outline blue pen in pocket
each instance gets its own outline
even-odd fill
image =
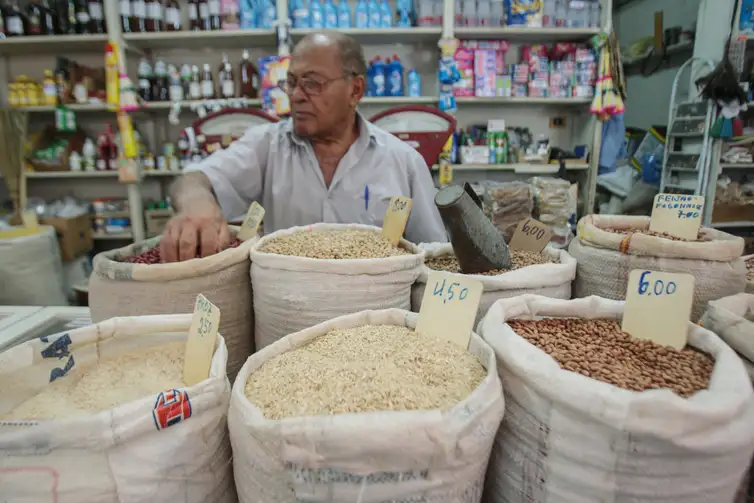
[[[365,211],[368,211],[369,197],[369,190],[368,185],[366,185],[364,191]]]

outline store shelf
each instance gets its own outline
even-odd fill
[[[239,49],[263,46],[274,46],[276,42],[276,35],[274,30],[255,29],[249,30],[189,31],[150,33],[137,33],[123,34],[123,39],[128,43],[130,47],[143,50],[158,49],[214,50],[235,48]]]
[[[531,173],[557,173],[560,169],[559,164],[544,164],[522,163],[516,163],[514,164],[459,164],[451,165],[454,171],[491,171],[514,172],[530,174]],[[587,170],[590,165],[583,163],[566,164],[566,169],[570,171]],[[439,170],[439,165],[433,165],[432,170]]]
[[[520,27],[470,27],[468,28],[454,28],[455,37],[461,40],[507,40],[513,42],[541,42],[551,43],[561,41],[573,41],[586,40],[602,31],[598,28],[542,28]]]
[[[713,222],[709,225],[714,228],[726,228],[749,227],[754,227],[754,221],[732,221],[728,222]]]
[[[338,32],[352,37],[363,44],[383,44],[388,45],[405,43],[436,42],[440,39],[442,31],[440,27],[412,27],[408,28],[383,28],[361,29],[352,28],[348,29],[339,29]],[[292,29],[291,32],[294,41],[303,37],[309,34],[323,31],[316,29]]]
[[[390,105],[431,104],[438,104],[438,97],[430,96],[410,97],[404,96],[402,97],[363,97],[360,104],[365,105]]]
[[[171,109],[174,103],[166,100],[161,102],[151,102],[145,103],[142,109],[144,111],[153,111],[162,110],[166,111]],[[189,100],[180,102],[182,111],[191,111],[192,106],[205,105],[206,102],[211,100]],[[261,106],[261,99],[244,99],[248,107],[257,107]],[[239,100],[242,98],[231,98],[230,101]]]
[[[74,178],[78,179],[83,178],[118,178],[118,171],[52,171],[50,172],[26,172],[24,176],[28,179],[57,179]],[[141,174],[145,177],[172,177],[180,175],[182,172],[170,171],[146,171]]]
[[[109,110],[106,104],[70,104],[65,106],[65,107],[75,112],[114,112]],[[18,110],[25,111],[32,113],[54,113],[57,107],[55,106],[29,106],[25,107],[19,107]]]
[[[92,236],[94,240],[132,240],[133,236],[131,232],[118,233],[114,233],[94,232]]]
[[[559,106],[583,106],[592,103],[593,98],[551,98],[529,97],[456,97],[457,104],[470,105],[536,105]]]
[[[694,42],[684,42],[678,44],[667,46],[664,52],[659,53],[659,55],[667,57],[685,52],[692,52],[694,47]],[[650,49],[642,55],[633,58],[627,57],[622,59],[623,65],[625,67],[642,63],[653,55],[654,49]]]
[[[102,53],[108,40],[108,35],[69,35],[12,37],[0,40],[0,55],[23,55],[51,53],[49,54],[60,54],[68,56],[72,53],[83,52]]]
[[[720,166],[721,169],[750,169],[754,168],[754,163],[721,163]]]

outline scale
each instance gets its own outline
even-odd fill
[[[241,137],[249,127],[279,122],[279,118],[258,109],[250,108],[239,109],[227,108],[207,115],[194,121],[192,125],[182,131],[179,141],[179,148],[186,145],[190,152],[203,152],[208,155],[218,150],[226,148],[234,141]]]
[[[21,306],[0,306],[0,331],[4,331],[13,325],[29,317],[42,309],[41,307]]]
[[[437,163],[443,148],[456,129],[456,118],[434,107],[415,105],[406,105],[388,109],[371,117],[370,122],[393,134],[416,149],[422,156],[430,168]]]
[[[45,337],[70,330],[87,326],[92,324],[90,312],[88,307],[48,307],[44,308],[37,308],[36,312],[5,328],[0,332],[0,353],[14,346],[39,337]]]

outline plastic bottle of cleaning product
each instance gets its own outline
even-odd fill
[[[389,3],[385,0],[382,0],[380,4],[380,28],[391,28],[393,25],[393,13]]]
[[[367,0],[368,16],[368,28],[380,28],[381,24],[381,12],[380,5],[378,0]]]
[[[388,81],[388,91],[385,95],[398,97],[404,95],[404,89],[403,76],[404,72],[403,67],[398,56],[394,54],[392,61],[387,65]]]
[[[369,24],[369,18],[367,0],[358,0],[355,9],[355,28],[367,28]]]
[[[386,96],[386,80],[385,76],[386,70],[386,66],[378,55],[372,63],[372,74],[373,92],[373,96]]]
[[[486,27],[491,25],[491,9],[490,0],[478,0],[477,5],[477,13],[478,25]]]
[[[478,25],[477,13],[476,6],[476,0],[463,0],[462,4],[463,22],[464,26],[474,27]]]
[[[296,28],[310,28],[310,23],[309,8],[307,0],[293,0],[291,11],[292,9],[293,27]]]
[[[601,5],[599,0],[593,0],[589,7],[589,27],[595,28],[599,28],[601,25]]]
[[[368,62],[367,68],[366,79],[366,86],[365,95],[369,97],[374,96],[374,84],[373,80],[374,74],[374,60]]]
[[[503,0],[491,0],[491,15],[490,26],[496,27],[505,26],[505,5]]]
[[[410,97],[417,97],[421,96],[421,77],[416,69],[411,69],[407,75],[407,86],[408,90],[407,95]]]
[[[310,0],[309,9],[310,18],[310,22],[311,28],[318,29],[324,28],[324,8],[321,0]]]
[[[412,26],[411,17],[412,16],[410,3],[405,0],[399,0],[396,4],[396,27],[408,27]]]
[[[273,24],[276,19],[277,14],[276,7],[275,3],[270,0],[264,0],[262,6],[261,14],[259,22],[261,28],[266,29],[273,29]]]
[[[424,27],[428,26],[432,26],[435,24],[434,17],[434,9],[432,0],[418,0],[418,25]]]
[[[324,24],[325,28],[330,29],[338,27],[338,15],[337,8],[333,0],[325,0],[324,7]]]
[[[338,22],[338,28],[351,28],[351,11],[349,6],[347,0],[341,0],[337,6]]]

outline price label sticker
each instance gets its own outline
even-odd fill
[[[689,274],[669,273],[644,270],[634,270],[629,274],[624,314],[622,321],[622,329],[636,338],[651,340],[659,344],[680,349],[686,345],[689,324],[694,292],[695,278]]]
[[[546,246],[549,242],[552,236],[552,232],[548,226],[532,218],[527,218],[519,223],[514,232],[509,245],[511,249],[530,252],[540,253]]]
[[[25,228],[32,229],[37,229],[39,226],[38,218],[35,210],[27,210],[23,211],[21,216],[23,225]]]
[[[438,271],[429,273],[420,309],[416,329],[418,333],[440,337],[467,349],[484,287],[480,281]]]
[[[245,241],[256,236],[260,225],[265,215],[265,210],[260,204],[255,201],[250,206],[245,219],[242,224],[238,237],[242,240]]]
[[[213,353],[217,336],[220,318],[220,310],[200,293],[196,299],[192,320],[186,345],[183,374],[184,383],[189,387],[208,378]]]
[[[453,170],[452,165],[448,164],[439,164],[439,183],[442,185],[447,185],[452,183],[453,179]]]
[[[672,194],[657,194],[654,199],[649,230],[655,232],[663,232],[682,239],[696,240],[700,228],[705,199],[704,196]]]
[[[388,239],[394,246],[397,245],[405,230],[412,206],[412,199],[404,196],[394,196],[391,199],[383,221],[382,235]]]

